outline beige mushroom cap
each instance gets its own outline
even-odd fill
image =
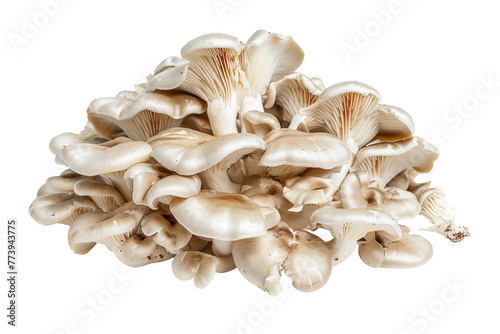
[[[262,138],[264,138],[270,132],[281,128],[280,123],[276,117],[271,114],[262,112],[256,110],[252,110],[247,112],[243,115],[243,122],[247,133],[255,134]]]
[[[267,144],[267,148],[265,152],[260,158],[258,164],[267,167],[270,175],[276,178],[284,178],[297,175],[310,168],[332,169],[348,162],[351,157],[350,151],[346,145],[334,136],[326,133],[307,133],[296,130],[288,129],[280,129],[272,132],[265,138]]]
[[[206,102],[194,96],[188,94],[177,92],[164,91],[160,93],[145,93],[141,94],[124,106],[118,117],[119,125],[132,140],[146,141],[150,138],[162,131],[172,127],[178,127],[182,122],[183,118],[191,114],[200,114],[206,112]]]
[[[106,212],[112,211],[125,204],[126,202],[124,198],[116,188],[107,184],[93,180],[80,180],[74,184],[74,192],[81,196],[87,196],[91,198],[97,205],[101,209]]]
[[[147,207],[135,205],[132,201],[111,212],[90,212],[83,215],[73,222],[68,233],[68,239],[71,249],[78,254],[86,254],[94,247],[96,243],[104,243],[111,251],[119,251],[127,239],[136,234],[139,224],[141,218],[150,211]]]
[[[181,249],[187,245],[193,235],[183,227],[168,210],[161,209],[155,211],[152,213],[143,217],[141,221],[141,227],[144,234],[151,237],[156,243],[162,246],[169,252],[173,254],[178,253]]]
[[[285,182],[285,186],[283,191],[283,195],[285,198],[296,206],[301,208],[304,205],[310,204],[323,205],[332,202],[335,190],[329,181],[319,177],[309,176],[301,177],[297,176],[287,179]]]
[[[265,150],[265,143],[262,139],[255,135],[249,134],[231,134],[219,137],[214,137],[194,130],[178,128],[173,128],[162,132],[155,137],[151,138],[150,143],[153,148],[152,156],[162,164],[167,169],[182,175],[193,175],[201,172],[222,162],[220,169],[225,169],[245,155],[257,150]]]
[[[175,255],[169,253],[166,249],[154,242],[151,238],[141,234],[134,234],[125,240],[121,248],[114,251],[115,254],[118,259],[125,264],[132,267],[138,267],[154,263],[162,262],[168,260]]]
[[[120,97],[107,97],[105,98],[99,98],[92,101],[87,110],[87,117],[89,122],[92,123],[98,133],[107,136],[121,134],[123,131],[119,124],[119,116],[123,108],[130,100],[130,98]]]
[[[49,194],[66,193],[74,193],[74,186],[77,181],[85,179],[95,179],[95,176],[83,176],[75,172],[70,169],[67,169],[61,173],[60,176],[56,176],[48,178],[43,186],[39,188],[37,193],[37,197]]]
[[[273,220],[280,219],[276,209],[270,208],[263,208],[245,196],[238,194],[234,194],[218,193],[214,191],[202,191],[197,195],[186,199],[180,198],[174,198],[170,204],[170,209],[177,221],[193,234],[201,237],[217,239],[223,241],[229,241],[259,236],[265,234],[267,230],[267,226],[273,224],[267,220],[269,219]]]
[[[173,56],[167,58],[158,65],[155,70],[154,75],[148,82],[146,88],[146,92],[152,92],[157,89],[164,90],[169,90],[177,88],[184,81],[187,74],[189,62],[183,59]]]
[[[385,187],[387,183],[402,171],[407,169],[412,168],[421,173],[427,173],[432,169],[434,161],[439,157],[439,151],[435,146],[418,137],[413,138],[403,141],[391,143],[384,143],[372,145],[363,148],[358,152],[350,171],[362,170],[368,172],[370,176],[370,180],[376,181],[381,187]]]
[[[84,196],[78,196],[74,194],[66,193],[55,193],[37,197],[32,203],[29,208],[29,212],[32,218],[39,223],[45,225],[51,225],[57,223],[70,225],[81,215],[87,212],[100,210],[98,206],[93,202],[91,198]]]
[[[401,225],[402,237],[398,240],[392,240],[382,233],[376,232],[370,234],[367,241],[360,244],[358,250],[359,255],[365,264],[375,268],[411,268],[423,265],[429,261],[433,253],[432,245],[423,237],[416,235],[410,235],[408,227]]]
[[[107,147],[103,145],[99,145],[83,143],[69,145],[61,150],[61,158],[67,166],[77,173],[90,176],[125,170],[135,164],[149,160],[152,149],[147,143],[131,141],[129,142],[124,142],[112,147]]]
[[[237,267],[245,278],[260,288],[272,295],[276,295],[281,292],[280,277],[282,273],[290,277],[294,287],[301,291],[314,291],[322,287],[329,279],[332,267],[329,250],[325,242],[314,234],[300,230],[295,231],[282,222],[262,236],[249,239],[238,240],[233,243],[233,257]]]
[[[170,175],[154,183],[148,191],[146,195],[146,201],[148,206],[153,209],[157,209],[159,203],[170,204],[174,197],[185,198],[197,195],[201,189],[201,181],[199,177],[195,175],[190,176]]]
[[[207,287],[214,277],[217,271],[217,267],[220,265],[220,261],[218,257],[198,251],[183,251],[176,255],[172,263],[172,270],[177,279],[182,280],[189,280],[194,279],[195,286],[199,288],[203,288]]]

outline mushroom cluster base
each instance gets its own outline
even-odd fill
[[[193,39],[182,48],[180,57],[166,58],[146,80],[130,91],[121,91],[117,96],[94,99],[87,109],[88,123],[81,133],[63,133],[52,139],[49,146],[57,162],[68,167],[61,175],[48,178],[28,210],[33,218],[42,225],[64,224],[69,226],[68,238],[71,249],[78,254],[86,254],[97,244],[105,245],[123,263],[135,267],[172,259],[172,271],[179,280],[194,280],[196,287],[205,288],[217,274],[237,269],[247,280],[273,296],[281,292],[280,276],[289,275],[294,287],[301,291],[314,291],[324,286],[329,279],[333,268],[357,252],[367,266],[386,268],[409,268],[425,264],[432,256],[432,245],[423,237],[412,233],[397,221],[423,216],[430,222],[424,230],[439,233],[456,243],[469,235],[468,229],[455,221],[456,211],[447,203],[443,190],[415,181],[418,175],[430,172],[439,153],[436,147],[415,135],[415,127],[411,116],[401,108],[381,103],[381,95],[370,86],[354,81],[325,86],[322,80],[296,72],[305,57],[303,51],[291,37],[259,30],[245,43],[232,35],[210,34]],[[319,228],[331,231],[332,238],[325,241],[314,232]]]

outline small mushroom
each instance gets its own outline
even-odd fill
[[[248,133],[255,134],[264,139],[269,132],[281,128],[280,123],[276,117],[271,114],[262,112],[256,110],[246,111],[242,118],[245,126],[245,131]]]
[[[329,242],[334,266],[342,262],[350,256],[356,248],[359,239],[363,238],[368,232],[379,231],[383,231],[393,240],[398,240],[401,236],[401,230],[395,219],[390,215],[380,211],[371,210],[341,209],[331,206],[326,206],[317,210],[312,214],[311,219],[312,223],[316,225],[320,225],[331,232],[334,238]]]
[[[60,174],[60,176],[56,176],[48,178],[43,186],[39,188],[37,193],[37,197],[49,194],[66,193],[74,193],[74,186],[77,181],[85,179],[95,179],[95,176],[84,176],[74,172],[70,169],[67,169]]]
[[[77,195],[90,197],[97,205],[101,209],[105,212],[113,211],[127,202],[125,200],[117,189],[107,184],[93,180],[80,180],[74,184],[74,191]]]
[[[421,210],[420,214],[427,218],[433,225],[423,230],[427,231],[436,232],[444,236],[454,243],[462,241],[465,238],[470,236],[470,234],[467,227],[461,225],[455,222],[456,210],[447,203],[445,194],[443,190],[436,188],[431,188],[422,193],[419,198],[421,206]]]
[[[158,90],[169,90],[177,88],[185,79],[188,70],[189,62],[183,59],[173,56],[167,58],[158,65],[155,70],[154,75],[148,82],[145,91],[149,93]]]
[[[393,240],[382,232],[375,232],[369,233],[363,242],[359,245],[358,250],[359,255],[363,262],[369,266],[376,268],[411,268],[423,265],[431,259],[433,252],[432,245],[424,238],[418,235],[410,235],[408,226],[400,225],[402,233],[401,239]]]
[[[295,288],[304,292],[314,291],[322,287],[328,280],[331,274],[332,264],[330,257],[330,252],[325,242],[314,234],[300,230],[295,231],[282,222],[269,230],[264,236],[234,241],[233,246],[233,257],[237,268],[246,279],[273,296],[278,295],[282,289],[279,281],[282,273],[290,277]]]

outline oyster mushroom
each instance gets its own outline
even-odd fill
[[[331,250],[333,266],[342,262],[350,256],[356,248],[360,239],[364,237],[367,233],[377,231],[383,231],[393,240],[398,240],[401,236],[401,230],[395,219],[390,215],[380,211],[371,210],[339,209],[332,206],[325,206],[315,211],[311,216],[311,220],[314,225],[320,225],[331,232],[334,238],[328,243]]]
[[[300,230],[295,231],[282,222],[269,230],[264,236],[234,241],[233,246],[233,256],[236,266],[242,275],[249,281],[273,296],[278,295],[282,289],[279,281],[282,273],[290,277],[295,288],[301,291],[314,291],[322,287],[329,279],[332,267],[330,252],[325,242],[314,234]]]
[[[400,239],[394,240],[387,236],[382,232],[374,232],[370,233],[365,237],[366,241],[364,241],[359,245],[358,250],[359,255],[363,262],[368,265],[375,268],[411,268],[423,265],[431,259],[433,252],[432,245],[424,238],[418,235],[410,235],[408,226],[400,225],[402,235]]]

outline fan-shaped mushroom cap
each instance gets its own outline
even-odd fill
[[[98,133],[107,136],[121,134],[123,131],[119,124],[119,117],[122,110],[127,103],[131,100],[131,96],[127,97],[108,97],[95,99],[90,104],[87,110],[87,115],[88,121],[92,123]]]
[[[71,226],[68,234],[68,238],[71,249],[78,254],[86,254],[94,247],[96,243],[104,243],[111,251],[119,251],[123,246],[126,240],[136,234],[141,218],[151,210],[144,206],[138,206],[131,202],[126,203],[126,204],[111,212],[90,212],[79,217]]]
[[[77,181],[85,179],[95,179],[95,176],[83,176],[75,172],[70,169],[67,169],[60,174],[60,176],[56,176],[48,178],[43,186],[39,188],[37,193],[37,197],[49,194],[66,193],[74,193],[74,185]]]
[[[362,170],[368,172],[370,176],[370,180],[377,182],[379,186],[385,187],[387,183],[402,171],[407,169],[412,168],[421,173],[427,173],[433,168],[433,162],[439,157],[439,151],[435,146],[418,137],[414,137],[408,140],[392,143],[384,143],[371,145],[361,149],[358,153],[351,168],[351,171]]]
[[[29,208],[29,212],[32,218],[39,223],[45,225],[51,225],[57,223],[70,225],[81,215],[87,212],[100,210],[97,205],[93,202],[91,198],[68,193],[54,193],[37,197],[32,203]]]
[[[401,238],[401,230],[395,219],[390,215],[380,211],[370,210],[344,209],[339,209],[332,206],[327,206],[316,210],[311,217],[312,224],[319,224],[323,227],[331,232],[334,238],[330,243],[333,261],[334,266],[349,257],[355,249],[357,245],[357,241],[365,236],[368,232],[379,231],[383,231],[390,237],[395,240]]]
[[[326,133],[307,133],[296,130],[288,129],[280,129],[272,132],[265,138],[267,145],[265,153],[260,157],[258,165],[268,167],[269,175],[275,178],[282,179],[301,174],[308,168],[332,169],[346,163],[350,160],[351,154],[346,145],[334,136]]]
[[[119,260],[127,265],[134,267],[138,267],[153,263],[163,262],[173,257],[174,255],[169,253],[166,249],[155,243],[153,239],[142,234],[136,234],[126,239],[121,249],[113,251]]]
[[[283,196],[283,187],[279,182],[270,178],[253,175],[244,180],[241,186],[241,194],[244,195],[262,207],[272,207],[277,209],[286,208],[290,208],[291,206]]]
[[[382,233],[376,232],[370,233],[367,241],[360,244],[358,250],[359,255],[365,264],[375,268],[411,268],[423,265],[429,261],[433,253],[432,245],[423,237],[416,235],[410,235],[408,227],[401,225],[402,237],[395,241],[390,239]]]
[[[152,185],[162,178],[164,178],[172,173],[168,171],[159,164],[147,163],[139,163],[132,166],[125,171],[124,176],[127,188],[132,191],[132,198],[134,202],[139,205],[146,205],[146,195]]]
[[[305,231],[299,230],[295,231],[282,222],[262,236],[233,242],[233,257],[237,267],[245,278],[260,288],[272,295],[278,295],[281,291],[279,280],[282,272],[291,278],[293,286],[301,291],[315,291],[324,285],[330,277],[332,266],[329,249],[324,241],[315,235]]]
[[[255,110],[250,110],[245,113],[242,118],[245,126],[245,131],[248,133],[255,134],[262,138],[263,138],[270,132],[281,128],[280,123],[276,117],[271,114],[262,112]]]
[[[68,132],[58,135],[51,140],[49,144],[49,148],[52,153],[56,155],[60,152],[61,149],[70,144],[88,142],[86,143],[98,144],[110,140],[110,138],[97,133],[92,123],[88,122],[83,131],[78,134]]]
[[[152,149],[147,143],[134,141],[128,141],[111,147],[107,147],[103,145],[98,145],[85,143],[73,144],[67,146],[61,150],[61,158],[67,166],[77,173],[90,176],[94,175],[98,175],[125,170],[135,164],[149,160]]]
[[[236,122],[237,111],[244,91],[248,86],[247,80],[241,66],[246,56],[245,45],[235,37],[223,34],[209,34],[195,38],[184,46],[181,51],[182,57],[189,61],[188,72],[185,79],[179,88],[203,99],[208,103],[208,115],[215,136],[231,133],[237,133]]]
[[[445,194],[443,190],[436,188],[431,188],[422,193],[419,198],[421,205],[421,210],[420,214],[427,218],[433,225],[430,227],[423,230],[427,231],[436,232],[441,234],[453,242],[460,242],[466,237],[470,237],[470,234],[467,227],[455,223],[456,210],[447,203]]]
[[[241,115],[250,110],[254,109],[263,111],[261,96],[266,93],[266,89],[270,82],[279,80],[284,76],[292,73],[299,67],[303,60],[304,54],[302,50],[289,35],[286,37],[263,30],[257,30],[250,38],[247,42],[247,60],[244,64],[243,68],[249,83],[249,89],[248,94],[243,101]]]
[[[197,195],[201,189],[201,181],[199,177],[195,175],[190,176],[170,175],[154,183],[148,191],[146,195],[146,202],[150,208],[155,209],[158,207],[158,203],[170,204],[170,203],[174,197],[185,198]]]
[[[329,181],[322,178],[310,176],[305,176],[303,177],[298,176],[287,179],[285,182],[285,186],[283,192],[283,196],[289,201],[294,204],[295,208],[301,210],[303,205],[311,204],[322,205],[332,202],[333,198],[334,190]]]
[[[265,150],[265,142],[257,136],[250,134],[232,134],[220,137],[214,137],[194,130],[178,128],[173,128],[163,132],[152,138],[149,142],[153,148],[152,156],[162,164],[167,169],[182,175],[194,175],[218,164],[222,163],[221,169],[225,169],[242,157],[258,149]]]
[[[201,237],[212,238],[224,241],[228,241],[259,236],[265,234],[268,227],[276,225],[279,220],[279,215],[276,209],[272,208],[263,208],[245,196],[238,194],[234,194],[218,193],[214,191],[202,191],[197,195],[186,199],[175,197],[170,204],[170,209],[173,214],[179,223],[183,225],[187,230],[196,235]]]
[[[199,173],[204,189],[217,190],[230,193],[239,192],[239,186],[230,181],[227,172],[229,167],[243,156],[257,150],[264,150],[266,145],[262,139],[255,135],[238,133],[215,137],[188,129],[174,128],[165,131],[152,138],[149,142],[153,148],[152,156],[167,169],[182,175],[193,175]]]
[[[180,224],[177,221],[170,211],[163,208],[143,217],[141,221],[141,227],[144,234],[151,237],[156,243],[162,246],[169,252],[173,254],[178,253],[181,249],[187,245],[193,235]]]
[[[107,184],[93,180],[80,180],[75,183],[74,190],[75,193],[81,196],[87,196],[91,198],[97,205],[101,209],[106,212],[112,211],[125,204],[126,202],[124,198],[116,188]]]
[[[413,136],[415,129],[415,125],[411,116],[404,110],[398,107],[387,105],[380,105],[378,109],[379,114],[378,121],[379,119],[378,129],[374,129],[375,133],[374,139],[369,143],[372,144],[383,142],[403,140],[410,138]]]
[[[358,170],[358,171],[348,174],[341,185],[339,193],[342,204],[345,209],[363,209],[378,210],[386,212],[397,219],[410,219],[416,217],[420,211],[420,205],[416,197],[413,193],[407,191],[396,187],[389,187],[383,188],[374,183],[370,183],[369,174],[364,171]]]
[[[162,131],[172,127],[178,127],[182,122],[183,118],[190,114],[200,114],[206,112],[206,103],[197,97],[187,94],[176,92],[170,92],[167,91],[159,93],[144,93],[138,96],[124,106],[119,115],[119,125],[132,140],[146,141],[150,138]]]
[[[173,56],[167,58],[158,65],[155,70],[154,75],[148,82],[146,88],[146,92],[152,92],[157,89],[162,90],[169,90],[177,88],[184,80],[187,74],[189,62],[186,60]]]
[[[317,85],[313,80],[300,73],[293,73],[276,82],[272,82],[267,89],[267,98],[265,106],[266,108],[270,108],[276,105],[280,106],[283,111],[283,121],[291,123],[295,116],[299,118],[292,127],[295,128],[299,121],[303,119],[300,114],[300,110],[310,106],[316,102],[323,89]]]

